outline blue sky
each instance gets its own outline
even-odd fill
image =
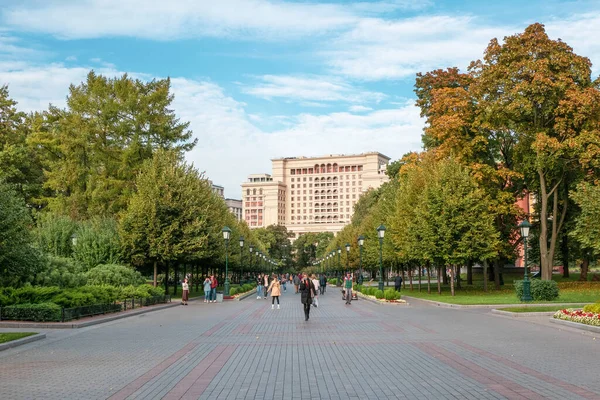
[[[562,38],[580,54],[591,58],[596,76],[600,70],[600,1],[569,1],[547,0],[516,1],[386,0],[361,1],[189,0],[0,0],[0,84],[8,84],[11,94],[25,111],[46,109],[50,102],[63,107],[69,84],[81,82],[90,69],[112,76],[126,72],[141,79],[171,77],[175,96],[174,109],[183,120],[188,120],[200,144],[186,157],[216,183],[225,186],[227,197],[240,198],[240,183],[251,173],[270,172],[270,158],[379,151],[395,159],[412,150],[419,150],[423,122],[414,103],[413,85],[416,72],[451,66],[466,67],[470,61],[480,58],[489,40],[520,32],[532,22],[543,22],[552,38]]]

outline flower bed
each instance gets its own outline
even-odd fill
[[[368,299],[382,303],[401,304],[406,304],[406,301],[402,299],[395,299],[387,300],[383,298],[378,299],[376,296],[372,295],[368,295],[364,293],[360,292],[357,293],[362,297],[367,298],[369,298]]]
[[[230,296],[224,296],[224,299],[235,299],[253,290],[255,290],[256,286],[256,284],[245,284],[239,287],[235,287],[230,289]]]
[[[554,315],[553,318],[579,323],[594,326],[600,326],[600,313],[586,312],[582,310],[568,309],[558,310]]]

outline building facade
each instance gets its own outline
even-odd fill
[[[230,212],[235,215],[236,219],[241,222],[243,214],[242,204],[242,200],[232,199],[226,198],[225,202]]]
[[[295,237],[308,232],[338,232],[351,221],[355,205],[361,195],[372,188],[377,188],[383,183],[387,181],[386,168],[390,158],[380,153],[374,152],[355,155],[332,155],[320,157],[304,157],[272,159],[272,174],[252,174],[242,186],[243,218],[251,228],[265,227],[273,224],[284,225]]]
[[[211,186],[213,193],[224,199],[224,187],[219,185],[216,185],[210,180],[208,181]]]

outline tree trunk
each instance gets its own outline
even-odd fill
[[[418,282],[418,291],[421,292],[421,282],[422,274],[421,265],[418,265],[418,277],[419,281]]]
[[[467,284],[469,285],[473,285],[473,261],[469,260],[467,264]]]
[[[494,263],[494,275],[495,289],[498,290],[500,289],[500,261],[498,260],[497,259]]]
[[[196,292],[198,292],[199,288],[200,277],[199,274],[199,267],[200,266],[196,265],[196,275],[195,280],[196,288]]]
[[[450,278],[451,292],[451,296],[455,296],[455,292],[454,281],[455,269],[454,271],[455,266],[453,264],[450,269]]]
[[[427,290],[428,294],[431,294],[431,267],[429,261],[426,265],[427,275]]]
[[[461,267],[458,265],[456,265],[456,287],[457,289],[461,289],[461,275],[460,277],[461,271]]]
[[[581,268],[580,281],[587,281],[588,277],[587,278],[589,267],[589,258],[585,257],[582,262],[581,264]]]
[[[174,283],[173,294],[176,295],[177,295],[178,279],[178,271],[179,267],[178,263],[176,263],[174,269]]]
[[[563,278],[569,278],[569,255],[568,240],[568,236],[565,231],[562,236],[561,247],[562,258],[563,266]]]
[[[442,268],[442,281],[444,285],[446,285],[450,282],[448,282],[448,277],[446,272],[446,268]]]
[[[442,295],[441,294],[441,282],[442,268],[443,267],[439,266],[437,268],[437,284],[438,294]]]
[[[483,262],[483,280],[484,278],[483,284],[484,292],[487,292],[488,290],[488,262],[489,261],[485,260]]]
[[[405,273],[405,269],[403,266],[402,268],[402,282],[403,288],[405,291],[406,287]]]
[[[412,273],[412,269],[409,265],[408,270],[408,275],[410,291],[413,291]]]
[[[538,174],[540,178],[540,202],[541,206],[540,213],[540,233],[539,237],[540,253],[540,267],[542,280],[552,280],[553,261],[556,249],[556,245],[558,234],[561,230],[565,219],[567,210],[568,198],[564,199],[562,209],[559,216],[558,204],[559,198],[558,186],[560,185],[561,180],[551,189],[550,193],[547,192],[545,175],[540,168]],[[548,203],[551,195],[553,199],[552,210],[552,228],[549,242],[548,239]],[[563,196],[568,196],[568,192],[564,192]]]
[[[158,274],[157,265],[157,260],[154,260],[153,267],[153,287],[157,287],[157,272]]]
[[[165,264],[165,282],[164,280],[165,288],[165,294],[169,295],[169,287],[168,283],[169,277],[169,263],[168,260]]]

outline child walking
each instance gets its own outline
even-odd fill
[[[279,296],[281,295],[280,281],[278,280],[276,275],[273,275],[273,277],[272,281],[267,290],[267,291],[271,291],[272,301],[272,307],[270,308],[274,309],[274,304],[276,298],[277,301],[277,309],[281,309],[280,308]]]

